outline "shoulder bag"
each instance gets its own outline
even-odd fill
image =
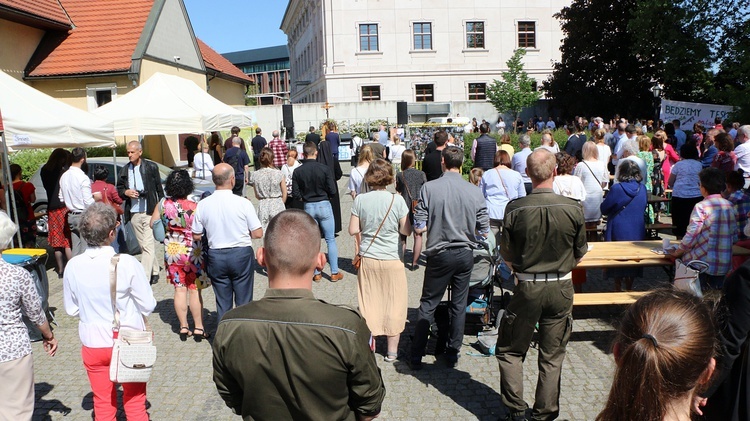
[[[402,180],[407,191],[408,196],[411,200],[411,204],[410,211],[413,213],[418,203],[418,200],[415,200],[413,195],[411,193],[403,171],[401,174]]]
[[[507,198],[509,199],[507,200],[512,200],[509,195],[509,193],[506,186],[498,169],[496,167],[495,169],[500,180],[504,190]]]
[[[120,256],[117,254],[112,257],[110,264],[110,288],[111,302],[114,316],[113,323],[113,330],[114,344],[109,369],[110,381],[118,383],[146,383],[150,379],[151,373],[157,357],[157,350],[153,343],[153,334],[145,316],[142,316],[146,330],[142,331],[127,329],[120,330],[119,311],[116,305],[116,289],[117,267]]]
[[[152,224],[153,235],[155,240],[160,243],[163,242],[166,236],[166,228],[164,219],[161,215],[163,212],[166,198],[163,198],[157,206],[160,213],[160,218]]]
[[[352,260],[352,266],[357,270],[359,270],[361,263],[361,258],[363,254],[367,253],[367,252],[374,242],[382,227],[387,219],[390,212],[395,199],[395,194],[392,195],[392,200],[386,213],[381,223],[373,237],[367,249],[363,252],[358,253]]]
[[[105,204],[112,206],[116,211],[118,215],[118,216],[123,214],[124,212],[121,206],[111,202],[111,201],[108,196],[108,188],[104,187],[101,193],[102,193],[102,202]]]
[[[707,263],[699,260],[693,260],[686,263],[679,259],[675,260],[675,261],[675,267],[674,288],[680,290],[687,291],[700,298],[703,297],[702,291],[699,279],[699,275],[710,267]]]
[[[585,160],[580,161],[585,164],[589,171],[598,183],[600,187],[604,190],[604,187],[602,186],[603,182],[599,180],[597,176],[586,162]]]

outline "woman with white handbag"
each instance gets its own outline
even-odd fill
[[[129,330],[136,331],[146,331],[145,318],[155,309],[156,302],[147,277],[141,265],[134,257],[127,255],[119,256],[119,263],[114,273],[114,299],[110,287],[110,267],[115,252],[111,246],[116,230],[116,213],[113,208],[102,203],[95,203],[85,210],[81,217],[79,230],[89,246],[84,253],[70,260],[64,274],[63,285],[64,310],[70,315],[80,317],[79,336],[82,343],[82,359],[88,375],[94,397],[95,420],[114,420],[117,412],[116,384],[110,380],[110,363],[117,333],[113,328],[113,319],[117,319],[120,334]],[[148,420],[146,409],[146,383],[123,383],[123,405],[128,420]]]

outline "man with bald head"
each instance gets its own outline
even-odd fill
[[[216,187],[215,192],[198,203],[194,216],[192,227],[194,241],[200,241],[205,232],[209,248],[207,255],[207,272],[213,286],[216,299],[218,317],[219,321],[226,312],[232,309],[232,304],[239,306],[252,301],[254,283],[252,238],[262,238],[263,231],[255,210],[249,200],[232,194],[236,182],[235,171],[228,163],[217,164],[212,173],[212,179]]]
[[[312,274],[324,266],[326,259],[320,251],[319,231],[313,218],[301,210],[292,209],[280,213],[270,221],[263,245],[257,252],[257,261],[267,269],[269,286],[264,298],[229,311],[219,325],[213,345],[214,382],[220,395],[229,407],[245,419],[272,419],[371,420],[379,414],[385,394],[385,388],[371,348],[374,342],[365,322],[355,310],[318,301],[312,294]]]
[[[273,151],[273,165],[279,170],[286,162],[286,156],[288,149],[286,143],[280,139],[280,135],[278,130],[273,130],[272,135],[273,139],[271,141],[267,146]]]
[[[574,289],[572,283],[571,271],[587,251],[584,214],[580,202],[554,193],[551,186],[557,169],[555,156],[547,150],[536,150],[528,157],[526,171],[532,183],[532,194],[510,201],[506,207],[501,238],[501,254],[505,261],[512,265],[518,280],[512,298],[501,320],[496,351],[501,377],[501,394],[503,402],[510,412],[508,420],[525,420],[525,412],[528,407],[523,398],[523,365],[537,322],[539,326],[539,375],[532,416],[533,420],[556,419],[559,413],[559,386],[565,350],[572,328],[572,309]]]

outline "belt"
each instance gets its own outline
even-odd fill
[[[519,281],[553,281],[568,280],[572,279],[571,272],[565,273],[554,272],[552,273],[520,273],[516,272],[515,275]]]
[[[69,211],[69,214],[76,215],[81,214],[84,212],[82,211]]]

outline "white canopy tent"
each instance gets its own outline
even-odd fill
[[[6,198],[5,196],[6,209],[10,209],[10,204],[14,199],[10,177],[8,154],[10,150],[37,148],[115,146],[112,122],[66,104],[39,91],[12,77],[0,70],[0,136],[2,143],[3,178],[7,181]]]
[[[250,117],[242,112],[225,104],[213,97],[195,83],[187,79],[156,72],[151,78],[130,92],[99,108],[92,113],[113,121],[116,135],[157,135],[191,133],[202,133],[231,128],[232,126],[247,127],[253,125]]]

